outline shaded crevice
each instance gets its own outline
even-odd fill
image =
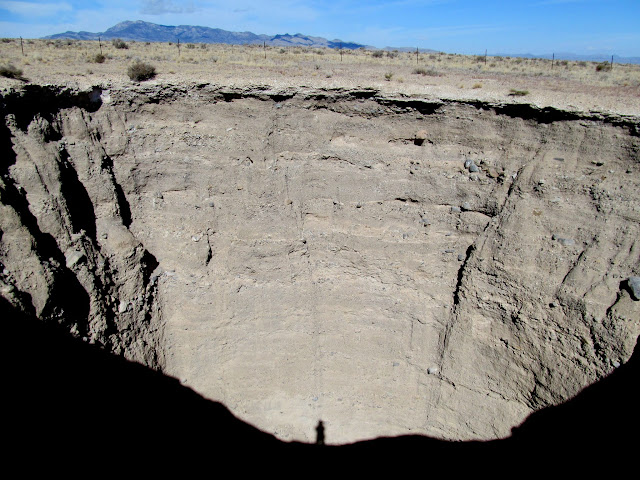
[[[208,266],[212,259],[213,255],[213,253],[209,236],[207,233],[207,256],[205,261],[205,265]]]
[[[225,91],[221,91],[220,94],[223,98],[225,102],[231,102],[234,100],[245,98],[246,96],[243,92]]]
[[[152,274],[159,265],[159,263],[155,256],[145,249],[143,253],[140,261],[142,269],[143,277],[143,283],[146,287],[149,283]]]
[[[397,197],[393,199],[404,203],[408,202],[413,203],[420,203],[420,200],[417,199],[412,197]]]
[[[520,118],[524,120],[535,120],[537,123],[548,124],[558,121],[580,120],[580,116],[571,112],[564,111],[548,107],[541,109],[536,108],[529,104],[508,104],[501,106],[497,106],[494,108],[496,113],[514,118]]]
[[[285,93],[287,94],[281,93],[283,94],[277,94],[269,95],[269,98],[275,102],[280,102],[291,99],[295,96],[295,93]]]
[[[132,222],[132,215],[130,205],[128,201],[120,184],[116,182],[114,177],[113,183],[116,196],[116,199],[120,216],[125,227],[129,228]]]
[[[17,155],[13,149],[13,144],[11,140],[12,136],[10,129],[5,122],[5,118],[7,113],[4,108],[0,104],[0,113],[3,121],[0,127],[0,175],[4,178],[8,179],[9,168],[14,165],[17,159]]]
[[[487,110],[492,110],[501,115],[505,115],[511,118],[520,118],[524,120],[534,120],[538,123],[548,124],[558,121],[567,121],[584,119],[584,115],[551,107],[545,107],[541,108],[531,104],[525,103],[514,103],[500,104],[488,102],[476,101],[470,101],[461,101],[458,103],[471,105],[478,109]]]
[[[460,293],[465,270],[470,257],[472,253],[475,249],[475,245],[471,243],[468,247],[465,253],[465,258],[458,270],[457,277],[456,285],[454,290],[453,299],[454,306],[460,305]]]
[[[453,306],[448,319],[444,327],[439,336],[439,345],[438,350],[439,364],[441,371],[443,367],[445,355],[448,350],[452,332],[458,316],[458,309],[461,303],[461,296],[462,284],[466,268],[471,255],[476,248],[474,244],[470,244],[465,253],[465,258],[457,272],[457,278],[453,296]],[[455,385],[452,381],[451,383],[455,388]]]
[[[378,95],[379,91],[374,89],[360,89],[358,90],[353,90],[349,91],[349,95],[353,98],[358,99],[369,99],[374,97]]]
[[[66,149],[62,149],[60,153],[59,167],[60,171],[60,181],[61,195],[65,199],[72,227],[74,233],[78,233],[83,229],[88,237],[95,241],[96,239],[96,218],[93,204],[87,190],[79,179],[76,171],[71,162],[69,154]]]
[[[520,118],[526,120],[532,120],[542,124],[550,124],[556,122],[585,120],[608,124],[618,127],[625,128],[631,136],[640,136],[640,125],[637,118],[626,115],[611,114],[603,112],[591,112],[588,114],[580,112],[569,111],[549,106],[542,108],[532,104],[526,103],[499,103],[476,100],[448,100],[451,104],[470,105],[480,110],[490,111],[493,110],[496,114],[503,115],[513,118]]]
[[[376,98],[377,102],[381,105],[388,107],[401,109],[405,110],[409,109],[410,110],[416,111],[423,115],[432,115],[436,113],[444,106],[443,102],[438,102],[416,99],[381,98]]]
[[[129,228],[132,222],[132,214],[130,205],[121,186],[117,181],[113,169],[113,160],[106,153],[103,157],[101,166],[103,170],[106,170],[111,179],[112,184],[114,188],[118,210],[122,221],[125,227]]]
[[[340,88],[329,88],[325,89],[320,89],[304,92],[304,100],[321,101],[327,101],[334,103],[339,101],[360,100],[371,99],[379,95],[380,91],[372,88],[356,89],[351,90]]]

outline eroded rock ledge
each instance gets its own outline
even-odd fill
[[[124,89],[95,88],[84,93],[55,86],[31,86],[2,94],[0,284],[5,300],[42,320],[62,323],[77,336],[167,373],[211,399],[224,402],[234,414],[285,440],[308,440],[319,418],[339,432],[336,443],[388,435],[418,433],[451,440],[504,437],[531,412],[566,400],[628,360],[638,337],[640,308],[630,280],[640,275],[639,118],[595,112],[577,112],[517,103],[498,103],[383,95],[374,89],[329,89],[140,84]]]

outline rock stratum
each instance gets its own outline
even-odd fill
[[[163,372],[211,400],[223,403],[235,416],[284,441],[313,442],[317,422],[322,418],[331,444],[343,444],[377,437],[416,434],[447,440],[488,440],[506,437],[534,411],[565,402],[629,361],[640,330],[637,278],[640,274],[639,118],[610,113],[578,112],[518,103],[501,103],[382,94],[375,89],[238,87],[200,83],[78,90],[48,85],[28,85],[2,93],[0,216],[0,289],[7,304],[112,353]]]

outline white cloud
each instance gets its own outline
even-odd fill
[[[214,27],[234,31],[251,31],[255,33],[282,33],[286,30],[296,30],[309,29],[309,25],[318,20],[323,14],[316,4],[298,0],[273,0],[269,2],[258,2],[254,0],[237,0],[232,3],[227,0],[199,0],[180,3],[176,0],[141,0],[134,15],[130,12],[119,20],[144,20],[165,25],[188,25]]]
[[[142,0],[142,6],[140,10],[140,14],[151,15],[176,14],[187,14],[196,12],[198,10],[195,6],[193,2],[186,2],[186,6],[178,5],[172,0]]]
[[[69,4],[64,2],[54,3],[35,3],[19,1],[0,1],[0,8],[8,11],[12,13],[26,17],[48,17],[63,13],[72,11],[72,6]]]

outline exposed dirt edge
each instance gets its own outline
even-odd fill
[[[421,96],[400,94],[395,96],[390,96],[375,88],[326,88],[290,87],[278,88],[267,85],[254,85],[246,87],[227,86],[205,83],[186,84],[136,84],[129,88],[110,90],[108,86],[96,86],[82,90],[62,85],[37,85],[31,84],[9,89],[1,93],[4,111],[15,114],[19,126],[26,127],[35,114],[45,115],[75,106],[91,112],[98,110],[103,103],[103,95],[106,91],[113,103],[130,102],[159,103],[170,102],[182,97],[201,96],[209,97],[211,101],[230,101],[246,98],[253,98],[265,101],[283,102],[291,100],[313,102],[322,105],[347,101],[371,100],[381,105],[397,111],[413,110],[426,115],[435,113],[446,106],[469,105],[481,110],[491,110],[500,115],[543,123],[578,120],[602,123],[627,128],[632,136],[640,136],[640,117],[636,116],[596,111],[583,112],[524,102],[501,102],[448,98],[429,98]]]

